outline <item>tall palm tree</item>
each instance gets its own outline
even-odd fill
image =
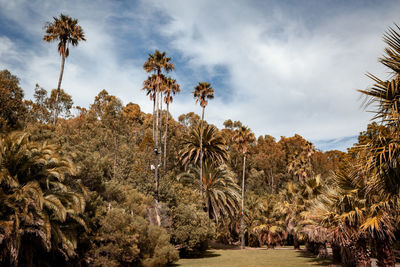
[[[246,156],[248,149],[248,144],[250,144],[254,142],[255,141],[255,137],[251,130],[245,126],[241,126],[235,133],[234,137],[233,138],[235,143],[239,145],[239,149],[240,149],[243,155],[243,164],[242,185],[242,197],[241,218],[241,248],[243,249],[245,248],[244,229],[244,202],[245,180],[246,157]]]
[[[239,208],[238,209],[240,198],[239,187],[234,180],[234,174],[228,169],[226,165],[221,165],[218,167],[215,163],[206,160],[202,169],[203,173],[200,177],[203,177],[204,193],[204,199],[207,213],[211,219],[215,219],[218,224],[219,217],[225,217],[234,218]],[[200,168],[194,165],[190,165],[187,171],[178,175],[177,180],[187,185],[197,188],[197,178],[200,174]]]
[[[47,22],[45,25],[45,34],[43,40],[47,42],[58,41],[58,51],[62,58],[61,67],[57,88],[57,92],[56,103],[53,113],[53,122],[55,126],[57,117],[57,109],[61,85],[64,69],[65,60],[69,55],[69,45],[76,46],[82,41],[86,41],[84,33],[82,28],[78,24],[79,21],[61,13],[59,18],[53,16],[54,22]]]
[[[203,157],[205,161],[210,161],[222,164],[228,159],[228,154],[226,150],[226,146],[225,141],[215,126],[209,125],[207,124],[201,132],[201,126],[197,124],[196,128],[192,129],[183,141],[182,146],[179,152],[179,159],[183,166],[187,167],[190,163],[195,165],[199,162],[201,153],[201,147],[203,150]]]
[[[162,89],[163,77],[162,72],[167,73],[175,69],[174,65],[171,61],[171,57],[166,57],[166,53],[155,50],[154,54],[150,54],[143,66],[144,70],[149,73],[152,72],[156,75],[156,90],[155,94],[156,100],[156,118],[155,141],[155,149],[154,147],[155,155],[155,172],[154,176],[155,188],[155,198],[158,202],[158,172],[159,164],[161,161],[161,148],[159,138],[159,113],[160,93]]]
[[[172,103],[173,99],[173,95],[180,92],[180,85],[176,83],[176,80],[168,77],[165,81],[164,88],[165,86],[164,93],[165,93],[164,100],[167,106],[166,121],[165,125],[164,142],[164,170],[166,170],[166,166],[167,146],[167,139],[168,129],[169,109],[169,104]]]
[[[153,127],[152,131],[153,137],[153,142],[155,142],[155,125],[156,121],[155,119],[156,113],[155,115],[156,109],[156,101],[157,81],[157,75],[153,74],[153,75],[148,77],[148,79],[143,82],[143,86],[142,90],[146,90],[146,96],[147,94],[152,102],[153,100]]]
[[[27,266],[32,266],[34,255],[33,251],[42,249],[48,252],[52,250],[61,252],[67,259],[75,255],[77,239],[77,225],[86,226],[81,216],[85,208],[85,200],[81,194],[72,190],[64,181],[65,176],[74,174],[76,168],[68,159],[59,155],[55,146],[45,143],[32,142],[26,133],[14,132],[0,139],[0,200],[2,204],[0,210],[0,224],[2,244],[0,246],[8,252],[6,257],[0,256],[0,262],[18,265],[18,260],[22,258]],[[31,246],[35,240],[43,246],[40,248]]]
[[[202,141],[203,137],[204,112],[206,105],[207,107],[208,101],[214,98],[214,91],[210,84],[205,82],[199,82],[199,84],[195,87],[193,93],[195,100],[196,98],[196,103],[199,103],[202,108],[201,129],[200,134],[201,132],[200,141],[200,174],[202,174],[203,156],[203,151],[202,147],[203,143]],[[203,185],[202,184],[202,178],[200,175],[199,179],[200,183],[200,193],[201,195],[203,191],[202,189]]]

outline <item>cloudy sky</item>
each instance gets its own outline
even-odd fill
[[[371,115],[362,108],[362,99],[355,89],[364,89],[372,84],[364,73],[369,72],[386,79],[389,73],[376,61],[383,51],[382,35],[388,27],[400,22],[400,1],[374,1],[306,0],[300,1],[180,0],[105,1],[75,0],[63,1],[37,0],[0,0],[0,69],[7,69],[19,77],[27,98],[31,98],[36,82],[48,90],[56,87],[60,68],[60,60],[55,43],[42,42],[45,22],[62,13],[78,19],[85,32],[87,41],[72,49],[66,63],[62,87],[73,96],[75,105],[88,107],[100,90],[105,89],[110,93],[117,96],[126,104],[130,102],[138,103],[144,112],[151,112],[152,104],[141,90],[142,83],[148,76],[141,68],[148,55],[158,49],[167,53],[176,65],[176,71],[170,74],[181,84],[182,92],[174,101],[171,111],[175,118],[181,114],[193,111],[200,113],[200,107],[195,105],[190,93],[198,82],[205,81],[211,83],[215,91],[215,98],[206,109],[206,119],[220,128],[226,119],[239,120],[250,127],[258,135],[270,134],[278,139],[282,136],[291,136],[296,133],[315,143],[317,148],[324,150],[336,148],[343,149],[353,143],[359,132],[365,129]]]

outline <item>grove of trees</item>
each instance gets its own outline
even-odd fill
[[[142,68],[150,75],[143,83],[143,89],[153,103],[153,114],[147,114],[135,103],[123,104],[121,100],[104,90],[100,91],[89,107],[73,107],[73,97],[61,85],[65,60],[69,52],[68,46],[86,40],[83,30],[75,19],[62,15],[46,25],[44,41],[58,41],[58,50],[62,58],[61,72],[57,88],[49,92],[36,84],[33,100],[25,99],[17,77],[6,70],[0,71],[0,261],[4,266],[162,266],[176,262],[179,258],[204,252],[211,241],[235,246],[274,247],[288,244],[298,250],[303,243],[308,251],[320,257],[327,257],[327,246],[332,248],[334,259],[347,266],[371,266],[371,257],[375,255],[379,266],[395,266],[394,249],[398,247],[400,198],[400,99],[400,27],[390,28],[384,36],[387,47],[380,61],[393,73],[391,79],[383,80],[371,74],[373,86],[359,92],[366,97],[367,107],[375,112],[374,121],[359,135],[358,142],[346,152],[316,150],[312,144],[299,135],[277,139],[269,135],[256,137],[242,122],[226,119],[223,130],[205,121],[205,109],[218,90],[205,82],[198,83],[193,92],[194,100],[201,106],[201,117],[193,112],[182,114],[176,121],[168,111],[173,108],[173,96],[181,91],[177,80],[167,76],[175,67],[171,57],[157,50],[148,57]],[[72,108],[79,114],[72,116]]]

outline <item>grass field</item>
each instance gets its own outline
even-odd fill
[[[331,265],[331,261],[318,259],[303,251],[297,251],[290,249],[277,249],[273,250],[257,249],[234,250],[230,249],[214,249],[209,251],[201,258],[181,259],[173,266],[194,266],[192,267],[201,266],[275,266],[327,266]]]

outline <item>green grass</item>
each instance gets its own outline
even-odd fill
[[[318,259],[303,251],[297,251],[290,249],[278,249],[272,250],[258,249],[232,250],[234,249],[227,250],[217,249],[213,249],[208,251],[202,258],[180,259],[174,266],[219,266],[275,266],[329,266],[332,262],[329,260],[324,260]]]

